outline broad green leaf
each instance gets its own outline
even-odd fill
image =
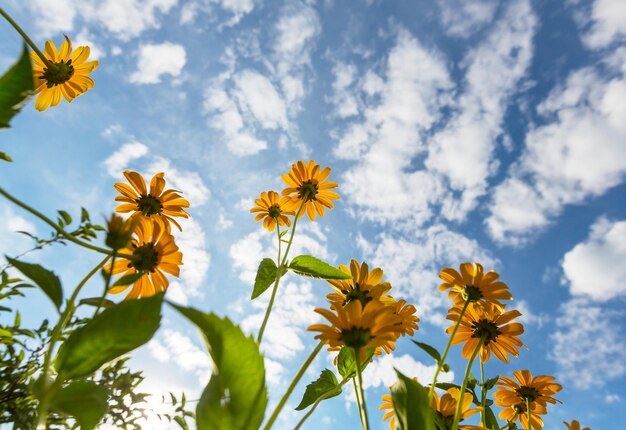
[[[67,225],[71,224],[72,220],[72,218],[69,213],[63,210],[59,210],[57,211],[63,220]]]
[[[69,379],[86,376],[100,368],[104,364],[129,352],[149,341],[158,328],[161,318],[161,307],[163,300],[163,292],[152,297],[136,300],[127,300],[106,309],[95,317],[84,326],[74,331],[62,345],[56,358],[55,367],[62,376]]]
[[[144,275],[144,274],[140,272],[135,273],[123,276],[120,278],[112,285],[113,287],[117,286],[121,286],[130,285],[134,283],[140,278]]]
[[[100,306],[105,308],[109,308],[115,305],[115,302],[112,301],[108,299],[103,299],[100,297],[92,297],[94,298],[89,298],[81,299],[79,303],[88,305],[96,307]]]
[[[438,364],[441,360],[441,357],[437,349],[425,343],[420,342],[413,340],[412,341],[412,342],[423,350],[434,359]]]
[[[334,393],[325,398],[331,398],[341,394],[342,391],[335,375],[330,369],[324,369],[321,373],[320,377],[315,381],[307,385],[304,395],[299,405],[294,409],[299,410],[303,410],[315,402],[319,397],[332,391],[336,391]]]
[[[108,408],[108,390],[104,387],[93,382],[85,381],[76,381],[67,386],[62,388],[53,395],[50,405],[51,410],[71,416],[78,422],[82,430],[90,430],[96,427],[105,414]]]
[[[265,258],[260,262],[258,269],[251,298],[254,299],[261,295],[264,292],[275,282],[277,269],[275,262],[269,258]],[[282,277],[287,271],[283,268],[280,275]]]
[[[0,151],[0,160],[2,160],[7,162],[11,162],[13,161],[11,157],[7,154],[3,152]]]
[[[22,54],[20,58],[4,75],[0,77],[0,128],[8,128],[11,118],[17,114],[21,108],[26,102],[34,90],[34,81],[31,63],[27,47],[24,43]]]
[[[491,430],[499,430],[500,427],[498,422],[493,411],[488,405],[485,409],[485,419],[487,428]]]
[[[257,344],[252,337],[245,336],[241,329],[226,318],[222,319],[214,314],[206,314],[194,309],[171,304],[176,309],[196,325],[204,335],[208,350],[214,364],[213,374],[198,403],[196,411],[196,421],[198,430],[246,430],[259,428],[262,422],[267,404],[267,390],[265,384],[265,376],[264,361]]]
[[[401,430],[411,430],[415,429],[426,430],[436,430],[432,410],[429,406],[427,390],[418,382],[407,377],[400,372],[396,370],[398,381],[392,386],[392,399],[398,424]]]
[[[343,379],[347,379],[356,375],[356,363],[353,351],[350,347],[345,347],[341,349],[337,358],[337,368]],[[365,361],[361,365],[361,370],[364,370],[369,363],[375,352],[375,348],[370,348],[367,352]]]
[[[293,259],[289,265],[289,269],[298,274],[304,276],[326,279],[351,279],[352,276],[312,256],[306,255],[301,255]]]
[[[7,261],[27,277],[29,278],[50,298],[57,308],[60,308],[63,300],[63,292],[59,278],[52,272],[39,265],[27,263],[8,257],[6,257]]]

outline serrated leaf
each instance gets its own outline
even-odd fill
[[[130,285],[134,283],[140,278],[144,275],[144,274],[140,272],[135,273],[123,276],[120,278],[112,285],[113,287],[117,286],[121,286]]]
[[[96,307],[100,306],[105,308],[109,308],[115,305],[115,302],[112,301],[108,299],[99,297],[92,297],[94,298],[89,298],[81,299],[79,303],[79,304],[83,305],[83,304],[92,306]]]
[[[327,397],[326,398],[331,398],[341,394],[342,390],[334,373],[328,369],[324,369],[317,380],[307,385],[304,395],[299,405],[294,410],[303,410],[312,404],[321,396],[335,390],[335,392]]]
[[[436,430],[435,428],[433,412],[428,403],[428,394],[426,389],[416,381],[409,378],[404,375],[396,369],[398,380],[392,387],[392,399],[398,425],[401,430],[412,430],[416,429],[425,430]]]
[[[309,255],[302,255],[294,258],[289,265],[289,269],[298,274],[304,276],[325,279],[351,279],[351,275],[344,272],[339,269],[334,267],[323,261]]]
[[[412,341],[413,343],[423,350],[434,359],[438,364],[441,360],[441,358],[440,354],[437,349],[425,343],[420,342],[413,340]]]
[[[255,280],[254,287],[251,297],[251,299],[255,299],[268,289],[275,281],[276,277],[277,267],[274,261],[270,258],[266,258],[261,261],[258,268]],[[281,276],[284,275],[285,271],[283,268]]]
[[[337,358],[337,367],[339,372],[343,379],[347,379],[356,375],[356,363],[353,351],[351,348],[345,347],[341,349]],[[361,370],[364,370],[369,363],[375,352],[375,348],[369,348],[367,351],[366,357],[363,363],[361,363]]]
[[[69,213],[63,210],[59,210],[57,211],[62,218],[66,225],[67,223],[67,225],[71,224],[72,220],[72,218]]]
[[[198,403],[196,411],[196,422],[198,430],[246,430],[259,428],[262,423],[267,403],[267,390],[265,384],[265,376],[264,361],[257,344],[253,338],[245,335],[241,329],[226,318],[220,318],[214,314],[206,314],[192,308],[188,308],[172,304],[172,306],[196,325],[203,334],[214,365],[213,374]]]
[[[53,395],[50,402],[50,409],[73,417],[80,424],[81,430],[90,430],[96,427],[103,417],[108,408],[108,390],[101,385],[87,381],[76,381],[62,388]]]
[[[59,279],[53,272],[46,269],[39,265],[35,264],[27,263],[5,256],[7,260],[10,264],[35,283],[52,301],[58,309],[60,308],[63,300],[63,290]]]
[[[26,102],[34,90],[34,81],[29,53],[25,43],[19,60],[0,78],[0,128],[8,128],[10,120],[15,116]]]
[[[127,353],[148,342],[157,330],[161,319],[161,307],[163,300],[163,292],[151,297],[135,300],[126,300],[107,309],[97,315],[84,326],[75,330],[61,346],[55,361],[55,367],[62,376],[68,379],[86,376],[100,368],[104,364]]]
[[[11,162],[13,161],[11,157],[7,154],[3,152],[0,151],[0,160],[2,160],[7,162]]]

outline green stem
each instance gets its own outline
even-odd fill
[[[88,280],[104,266],[110,257],[108,255],[86,275],[79,283],[66,303],[66,306],[51,334],[50,340],[47,352],[45,353],[42,374],[42,394],[38,409],[38,428],[45,425],[47,419],[48,405],[51,395],[56,391],[49,388],[58,387],[63,381],[58,378],[51,384],[48,383],[48,379],[54,347],[63,330],[71,319],[76,308],[75,301],[78,295]]]
[[[531,408],[531,403],[529,398],[526,399],[527,415],[528,419],[527,420],[527,428],[528,430],[532,430],[531,421],[531,417],[532,413]]]
[[[365,425],[363,419],[362,407],[362,403],[359,390],[358,389],[356,378],[352,378],[353,386],[356,398],[358,408],[359,416],[362,426],[364,426]]]
[[[313,413],[319,404],[324,400],[334,395],[339,394],[342,386],[346,384],[349,380],[354,378],[349,378],[343,380],[333,389],[321,395],[314,403],[307,413],[298,423],[294,429],[295,430],[299,430],[304,423]]]
[[[48,68],[54,67],[53,63],[48,59],[45,56],[34,43],[29,37],[13,19],[0,7],[0,13],[14,28],[22,37],[25,41],[41,59]]]
[[[264,430],[269,430],[272,426],[276,420],[280,412],[296,386],[305,372],[317,355],[321,350],[325,344],[325,342],[321,341],[312,352],[303,364],[297,373],[283,396],[277,405],[274,411],[270,417],[268,421],[264,427]]]
[[[111,279],[113,275],[113,270],[117,255],[117,251],[118,250],[114,249],[111,261],[111,267],[110,272],[106,275],[105,287],[103,293],[97,306],[92,317],[92,319],[97,315],[100,309],[104,304],[105,299],[109,288]]]
[[[280,236],[278,237],[279,243],[279,257],[276,263],[280,262],[277,268],[275,281],[269,303],[261,326],[257,338],[257,342],[260,346],[264,332],[270,316],[280,280],[280,274],[286,262],[287,257],[292,244],[298,218],[305,204],[306,200],[303,200],[297,213],[294,219],[293,228],[292,226],[290,237],[287,248],[281,262],[280,257],[280,252],[281,240]]]
[[[56,232],[68,240],[74,243],[97,252],[111,256],[113,251],[95,246],[77,239],[69,233],[64,230],[51,220],[38,211],[17,199],[0,187],[0,195],[2,195],[12,202],[39,218],[47,224],[54,228]],[[119,257],[130,259],[131,255],[122,254],[118,254]]]
[[[486,416],[485,409],[486,397],[487,393],[485,387],[484,363],[483,363],[481,359],[480,363],[481,381],[481,408],[482,406],[481,415],[481,425],[486,428]]]
[[[358,389],[360,394],[362,405],[361,409],[363,416],[362,422],[363,426],[363,430],[369,430],[369,424],[367,412],[365,395],[364,393],[362,379],[361,361],[360,358],[360,348],[352,348],[355,355],[356,369],[357,375]]]
[[[477,355],[483,344],[484,340],[485,339],[481,338],[473,352],[471,357],[467,365],[458,400],[452,428],[451,430],[458,430],[459,423],[461,415],[463,403],[463,399],[466,389],[468,379],[471,369],[471,367]]]
[[[438,362],[436,371],[431,385],[429,391],[428,399],[429,403],[431,405],[435,386],[437,382],[437,378],[444,364],[446,359],[454,337],[457,331],[463,316],[469,304],[469,300],[466,301],[459,315],[459,317],[454,327],[444,351],[440,361]]]

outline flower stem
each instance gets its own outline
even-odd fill
[[[469,300],[466,300],[464,305],[460,312],[459,317],[454,327],[444,351],[440,361],[438,362],[436,371],[431,386],[430,386],[428,398],[429,404],[431,404],[434,390],[435,386],[436,386],[437,378],[444,364],[446,359],[454,337],[457,331],[463,316],[469,304]]]
[[[353,386],[357,403],[358,408],[359,416],[362,426],[364,426],[362,408],[362,403],[359,390],[358,389],[356,378],[352,378]]]
[[[277,268],[275,281],[269,303],[261,326],[257,338],[257,342],[260,346],[264,332],[272,310],[279,283],[281,276],[281,272],[286,262],[287,257],[292,244],[297,223],[298,218],[305,204],[306,200],[303,201],[294,219],[294,221],[287,247],[281,262],[280,255],[281,240],[280,235],[278,237],[279,245],[279,257],[276,263],[280,263]]]
[[[484,362],[480,361],[481,383],[481,405],[482,409],[480,413],[481,413],[481,425],[486,428],[486,418],[485,409],[486,397],[487,393],[485,389]]]
[[[529,398],[526,399],[527,415],[528,419],[527,420],[527,428],[528,430],[532,430],[531,421],[531,417],[532,413],[531,408],[531,403]]]
[[[320,351],[323,347],[325,343],[324,341],[321,341],[316,347],[305,361],[297,373],[283,396],[277,405],[274,411],[270,417],[268,421],[264,427],[264,430],[269,430],[272,426],[276,420],[280,412],[296,386],[307,369]]]
[[[45,65],[49,68],[54,66],[50,60],[45,57],[45,56],[34,43],[29,37],[13,19],[0,7],[0,13],[14,28],[21,36],[25,41],[41,59]]]
[[[367,412],[365,395],[364,393],[362,379],[361,363],[360,356],[360,348],[352,348],[355,356],[357,379],[358,390],[360,394],[362,406],[361,408],[362,416],[362,420],[363,430],[369,430],[369,424]]]
[[[74,243],[97,252],[111,256],[113,251],[107,249],[101,248],[82,241],[76,238],[67,232],[47,217],[38,211],[19,200],[0,187],[0,195],[2,195],[10,201],[34,215],[49,225],[60,235],[64,238]],[[131,259],[131,255],[122,254],[118,254],[119,257]]]
[[[49,388],[58,386],[62,381],[58,378],[51,384],[48,383],[48,379],[54,347],[63,330],[71,319],[76,308],[75,301],[78,295],[88,280],[104,266],[111,256],[106,256],[103,260],[90,271],[79,283],[69,299],[67,300],[65,308],[59,319],[59,321],[52,331],[47,351],[45,354],[42,372],[42,393],[38,409],[38,424],[37,428],[45,428],[45,424],[47,420],[48,406],[50,398],[55,392]]]
[[[117,251],[118,250],[114,249],[111,261],[111,266],[110,272],[106,275],[105,287],[103,293],[97,306],[92,317],[92,318],[96,316],[101,308],[104,304],[107,293],[109,289],[111,279],[113,275],[113,270],[117,255]]]
[[[341,387],[347,383],[352,378],[348,378],[343,380],[333,389],[321,395],[314,403],[307,413],[298,423],[294,429],[295,430],[299,430],[304,423],[313,413],[319,404],[324,400],[332,396],[340,393]]]
[[[476,357],[484,342],[484,338],[481,338],[473,352],[471,357],[467,365],[458,400],[452,428],[451,430],[458,430],[459,423],[461,415],[463,404],[463,399],[465,392],[469,375],[471,370],[471,367]]]

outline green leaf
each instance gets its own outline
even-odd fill
[[[11,157],[7,154],[3,152],[0,151],[0,160],[7,161],[7,162],[11,162],[13,161]]]
[[[495,415],[493,411],[488,405],[485,409],[485,423],[488,429],[493,430],[499,430],[500,427]]]
[[[145,274],[141,272],[137,272],[132,274],[126,275],[120,278],[112,285],[113,287],[117,286],[121,286],[130,285],[134,283]]]
[[[498,380],[499,380],[499,376],[495,376],[497,377],[491,378],[489,379],[484,382],[483,387],[487,391],[492,389],[495,385]]]
[[[83,305],[83,304],[92,306],[97,307],[101,305],[101,306],[105,308],[109,308],[115,305],[115,302],[112,301],[108,299],[103,299],[100,297],[92,297],[94,298],[89,298],[81,299],[79,303],[79,304]]]
[[[24,43],[22,54],[20,58],[0,79],[0,128],[8,128],[11,118],[17,114],[21,108],[26,102],[34,90],[34,81],[31,63],[27,47]]]
[[[76,381],[56,392],[51,399],[50,408],[55,411],[71,416],[80,424],[82,430],[90,430],[96,427],[105,414],[108,408],[108,390],[104,387],[93,382],[85,381]]]
[[[158,328],[161,318],[161,307],[163,300],[163,292],[152,297],[136,300],[127,300],[106,309],[95,317],[84,326],[74,331],[62,345],[56,358],[55,365],[60,374],[67,379],[86,376],[97,370],[104,364],[133,350],[149,341]]]
[[[204,335],[210,355],[214,364],[213,374],[202,394],[196,409],[196,421],[198,430],[246,430],[259,428],[262,422],[267,404],[267,390],[265,384],[265,376],[264,361],[257,344],[253,338],[247,336],[227,318],[220,318],[214,314],[206,314],[194,309],[171,304],[176,309],[196,325]]]
[[[438,364],[441,360],[441,357],[437,349],[425,343],[420,342],[413,340],[412,341],[412,342],[423,350],[434,359]]]
[[[63,300],[63,290],[59,278],[52,272],[39,265],[27,263],[5,256],[8,262],[36,284],[52,301],[58,309],[60,308]]]
[[[312,404],[321,396],[334,390],[335,392],[327,397],[326,398],[331,398],[341,394],[342,391],[340,386],[334,373],[328,369],[324,369],[321,373],[320,377],[315,381],[307,385],[304,395],[299,405],[295,409],[299,411],[306,408]]]
[[[356,363],[353,351],[350,347],[345,347],[341,349],[337,358],[337,368],[343,379],[347,379],[356,375]],[[367,352],[365,361],[361,365],[361,370],[364,370],[369,363],[375,352],[375,348],[369,348]]]
[[[71,224],[72,220],[72,218],[69,213],[63,210],[59,210],[57,211],[62,218],[66,225],[67,223],[67,225]]]
[[[302,255],[294,258],[289,265],[289,269],[300,275],[305,276],[324,279],[351,279],[352,276],[312,256],[306,255]]]
[[[411,430],[415,429],[426,430],[436,430],[432,410],[429,406],[427,390],[418,382],[407,377],[397,370],[398,381],[392,388],[392,399],[397,420],[400,429],[405,430]]]
[[[81,223],[83,223],[87,221],[90,221],[90,216],[88,211],[83,207],[81,207]]]
[[[260,262],[258,269],[251,298],[254,299],[261,295],[264,292],[275,282],[277,269],[275,262],[269,258],[265,258]],[[283,268],[280,275],[282,277],[287,271]]]

